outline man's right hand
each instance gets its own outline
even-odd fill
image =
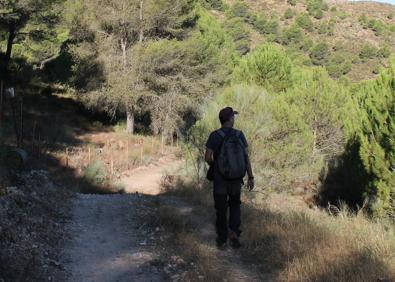
[[[248,187],[249,191],[252,191],[254,188],[255,187],[254,178],[248,178],[247,185],[247,189]]]

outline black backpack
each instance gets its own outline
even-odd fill
[[[219,150],[216,160],[220,174],[226,179],[229,180],[241,179],[245,176],[247,168],[246,155],[246,149],[240,137],[241,132],[237,130],[234,130],[227,135],[220,129],[216,132],[221,135],[223,139],[222,144]]]

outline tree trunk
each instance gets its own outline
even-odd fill
[[[0,129],[2,128],[3,122],[3,98],[4,88],[3,85],[4,87],[4,82],[1,78],[0,80]]]
[[[133,110],[129,107],[127,107],[126,112],[127,115],[127,119],[126,132],[130,134],[134,134],[134,124],[135,122],[134,117],[135,119]]]
[[[7,47],[3,63],[2,72],[7,82],[8,78],[8,68],[11,57],[14,40],[16,36],[16,29],[14,25],[11,25],[9,28],[9,33],[7,43]]]
[[[127,44],[127,40],[126,38],[122,38],[121,41],[121,45],[123,60],[123,68],[126,69],[127,65],[127,57],[126,52]]]
[[[139,39],[139,43],[142,43],[143,42],[144,32],[143,25],[144,17],[143,10],[144,0],[140,0],[140,28]]]

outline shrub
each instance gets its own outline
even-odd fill
[[[373,19],[371,19],[368,23],[368,27],[371,28],[374,32],[376,36],[382,35],[385,29],[385,26],[382,21]]]
[[[316,19],[322,19],[324,15],[323,11],[321,10],[317,10],[313,13],[313,17]]]
[[[327,4],[322,0],[307,0],[307,9],[310,15],[316,17],[314,18],[321,19],[323,16],[323,11],[327,11],[329,8]]]
[[[306,52],[307,52],[312,48],[314,44],[312,39],[308,38],[305,38],[303,41],[302,46],[301,44],[301,49]]]
[[[232,105],[244,113],[238,117],[238,124],[245,134],[249,141],[249,148],[253,164],[256,169],[255,173],[259,175],[260,185],[268,186],[271,182],[270,188],[278,190],[286,190],[292,179],[303,177],[302,168],[309,159],[309,148],[312,143],[311,134],[309,134],[306,126],[301,119],[300,113],[296,107],[288,104],[282,99],[277,99],[271,96],[262,88],[254,86],[247,86],[237,85],[226,89],[207,105],[204,108],[204,113],[201,121],[196,124],[194,130],[200,134],[202,132],[196,128],[204,128],[204,137],[219,125],[217,116],[219,109],[225,105]],[[263,155],[259,152],[265,152]]]
[[[389,58],[391,54],[391,51],[389,47],[387,46],[383,46],[385,47],[380,48],[377,53],[377,56],[383,58]]]
[[[365,44],[360,51],[359,56],[362,60],[371,59],[377,56],[377,51],[376,47],[373,46],[369,44]]]
[[[297,0],[287,0],[287,3],[292,6],[296,6],[297,2]]]
[[[288,8],[284,13],[284,18],[287,19],[292,19],[294,15],[294,13],[292,9]]]
[[[244,19],[238,18],[232,18],[225,23],[225,27],[228,31],[230,36],[233,38],[233,43],[234,41],[236,51],[241,55],[244,55],[250,51],[250,36],[249,32],[245,27],[243,20]]]
[[[223,4],[222,0],[204,0],[203,2],[206,7],[221,11],[224,11],[225,7],[224,2]]]
[[[301,30],[298,25],[294,25],[287,29],[284,29],[281,36],[281,43],[285,45],[297,44],[301,42],[303,39],[303,34]]]
[[[332,36],[334,35],[335,27],[335,22],[334,22],[331,20],[328,25],[327,34],[328,36]]]
[[[107,178],[107,173],[105,167],[103,163],[99,161],[92,161],[85,170],[84,173],[84,177],[90,184],[95,185],[103,185],[105,182]]]
[[[230,12],[233,17],[239,17],[244,19],[248,19],[251,15],[248,7],[245,3],[241,1],[238,1],[231,7]]]
[[[242,85],[235,85],[217,96],[204,107],[202,120],[197,123],[193,130],[197,133],[196,140],[218,126],[217,114],[222,105],[232,105],[242,112],[238,118],[238,124],[249,139],[252,159],[261,185],[278,190],[286,190],[291,188],[290,183],[300,181],[316,181],[322,168],[324,159],[329,158],[338,153],[341,149],[344,141],[342,129],[343,120],[346,114],[350,96],[345,94],[341,87],[332,81],[323,69],[316,69],[312,71],[300,69],[294,69],[294,81],[281,95],[277,95],[271,90],[265,91],[262,87],[252,86],[250,81]],[[204,147],[203,140],[199,146]],[[264,71],[262,76],[268,72]]]
[[[320,24],[318,28],[318,33],[322,35],[327,33],[328,29],[328,27],[327,23],[324,22]]]
[[[233,73],[233,82],[238,83],[244,83],[253,84],[264,87],[269,90],[273,90],[275,92],[283,91],[291,85],[292,80],[291,76],[293,67],[290,60],[282,50],[270,44],[266,44],[259,47],[250,54],[240,61],[240,64],[235,69]]]
[[[256,17],[252,23],[253,27],[260,33],[265,35],[272,34],[277,34],[278,30],[278,25],[279,27],[277,20],[273,19],[267,19],[267,17],[265,14],[261,13]]]
[[[369,21],[366,15],[367,14],[362,14],[358,19],[359,22],[363,28],[364,29],[368,29],[369,27]]]
[[[325,43],[319,43],[313,47],[310,52],[309,55],[313,64],[316,65],[324,65],[327,61],[330,54],[329,46]]]
[[[394,18],[394,13],[390,12],[392,13],[390,13],[387,15],[387,19],[391,19],[390,20]]]
[[[334,78],[339,78],[343,75],[347,74],[351,71],[352,65],[350,61],[344,56],[339,54],[334,54],[330,59],[327,65],[326,64],[326,68],[330,76]]]
[[[344,11],[338,11],[337,16],[338,14],[338,17],[342,20],[346,19],[348,16],[348,14]]]
[[[380,67],[379,66],[375,66],[372,71],[372,73],[376,75],[380,73]]]
[[[299,15],[298,15],[296,19],[296,23],[302,28],[308,31],[313,31],[313,23],[310,18],[308,14],[303,13]]]
[[[330,10],[332,12],[336,12],[337,10],[336,6],[332,6]]]

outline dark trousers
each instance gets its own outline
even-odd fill
[[[240,198],[240,193],[234,194],[222,194],[214,193],[214,198],[216,213],[216,222],[217,240],[220,242],[226,242],[228,238],[228,228],[239,236],[241,232],[239,228],[240,228],[240,207],[241,203]],[[228,206],[229,208],[229,225],[227,220]]]

